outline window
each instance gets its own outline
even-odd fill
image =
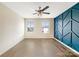
[[[42,20],[42,32],[44,33],[48,33],[49,29],[49,20]]]
[[[26,20],[26,24],[27,32],[33,32],[34,30],[34,20]]]

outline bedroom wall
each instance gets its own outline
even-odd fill
[[[63,13],[59,15],[59,16],[54,19],[55,27],[54,25],[55,30],[55,34],[54,32],[55,35],[55,39],[56,38],[62,42],[70,47],[76,51],[79,52],[79,3],[77,3],[77,4]]]
[[[54,35],[54,26],[53,19],[51,18],[28,18],[25,20],[32,20],[30,19],[34,20],[35,25],[34,30],[33,32],[27,32],[27,30],[25,30],[25,33],[24,31],[25,35],[24,37],[27,38],[52,38]],[[41,24],[42,20],[49,20],[50,24],[49,28],[49,32],[47,33],[43,33],[41,30]],[[24,24],[26,25],[26,23]],[[24,27],[26,28],[26,26]],[[52,37],[52,35],[53,35],[53,36]]]
[[[17,14],[13,11],[2,4],[0,2],[0,55],[7,51],[9,49],[16,45],[16,44],[22,40],[23,40],[24,34],[24,21],[22,17]]]

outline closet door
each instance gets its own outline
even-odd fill
[[[72,48],[73,48],[78,51],[79,51],[79,10],[74,8],[73,10],[72,8],[72,21],[73,19],[72,24],[72,28],[73,32],[72,37]]]
[[[71,46],[71,19],[72,21],[71,16],[71,10],[69,10],[64,13],[63,14],[63,42],[69,46]]]

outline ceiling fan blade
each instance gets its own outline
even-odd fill
[[[40,5],[39,7],[39,11],[41,9]]]
[[[49,8],[49,6],[47,6],[40,11],[43,11]]]
[[[42,13],[45,14],[49,14],[51,13],[45,12]]]
[[[33,15],[37,14],[38,13],[33,13]]]

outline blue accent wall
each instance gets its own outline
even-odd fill
[[[54,37],[56,38],[65,44],[69,46],[79,52],[79,3],[77,3],[77,4],[66,11],[60,15],[58,17],[54,18]]]

